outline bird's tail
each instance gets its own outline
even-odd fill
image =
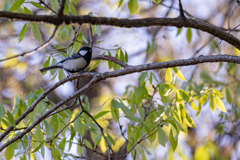
[[[58,68],[62,68],[62,67],[54,65],[55,66],[51,66],[40,69],[40,72],[44,72],[49,70]]]

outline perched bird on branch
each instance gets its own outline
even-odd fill
[[[41,72],[44,72],[49,70],[54,69],[60,68],[72,73],[77,72],[82,72],[89,64],[91,60],[92,54],[92,49],[89,47],[82,47],[78,52],[77,54],[74,54],[62,60],[55,65],[47,67],[40,69]]]

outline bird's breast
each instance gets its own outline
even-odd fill
[[[67,60],[63,62],[63,68],[66,70],[73,71],[77,70],[81,70],[85,68],[87,65],[87,63],[84,58],[81,57],[81,58]]]

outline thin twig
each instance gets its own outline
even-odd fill
[[[22,57],[26,55],[28,55],[36,52],[50,44],[50,43],[54,36],[58,28],[58,25],[56,25],[54,30],[51,36],[46,42],[34,49],[30,51],[22,53],[23,54],[20,54],[12,56],[2,59],[0,59],[0,63],[1,62],[11,59],[16,58],[21,56]]]
[[[107,55],[100,55],[92,57],[92,60],[96,60],[100,59],[104,60],[108,60],[120,65],[120,66],[125,67],[123,68],[130,66],[126,63],[125,63],[118,59],[114,57]]]
[[[56,14],[56,12],[50,7],[42,0],[39,0],[40,4],[42,4],[50,10]]]
[[[238,25],[226,33],[228,33],[228,34],[235,29],[240,26],[240,24]],[[222,40],[221,38],[220,42],[215,46],[217,47],[221,44]]]
[[[59,134],[67,127],[72,123],[80,116],[81,116],[83,112],[81,112],[73,119],[75,120],[73,120],[67,124],[51,139],[51,141],[58,137]]]
[[[93,37],[91,24],[87,25],[89,26],[89,39],[90,37],[89,44],[89,45],[92,49],[93,43]]]
[[[58,8],[57,16],[60,18],[64,17],[63,16],[64,7],[66,0],[61,0]]]
[[[180,17],[184,17],[185,18],[183,9],[182,5],[181,0],[179,0],[179,5]]]

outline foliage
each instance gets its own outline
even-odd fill
[[[103,157],[110,156],[124,158],[130,154],[134,160],[137,156],[145,159],[156,146],[168,147],[169,155],[176,153],[182,154],[179,146],[181,135],[191,135],[192,130],[198,130],[194,119],[204,113],[205,108],[219,114],[220,120],[229,120],[233,114],[237,123],[240,117],[239,110],[239,97],[235,94],[240,88],[239,82],[235,76],[238,72],[238,65],[230,63],[226,63],[227,72],[236,84],[233,88],[230,82],[226,83],[216,78],[223,64],[219,65],[218,70],[212,74],[202,69],[197,82],[190,78],[185,78],[188,72],[182,72],[182,68],[175,67],[158,70],[147,69],[138,76],[136,85],[128,85],[124,90],[124,94],[117,96],[111,92],[111,96],[105,98],[97,109],[93,107],[93,103],[85,94],[77,95],[74,101],[76,105],[74,109],[70,109],[70,105],[65,103],[45,117],[42,116],[60,103],[52,101],[47,95],[48,89],[33,87],[28,95],[22,94],[16,94],[13,101],[0,100],[0,131],[1,135],[12,127],[12,131],[5,136],[2,142],[7,143],[27,130],[29,131],[16,141],[7,146],[4,155],[7,160],[17,157],[24,159],[36,159],[40,154],[44,160],[46,156],[45,148],[50,149],[53,159],[64,159],[69,156],[75,159],[85,156],[86,151],[91,151]],[[78,51],[82,44],[90,44],[93,37],[88,38],[86,31],[90,30],[95,37],[104,37],[103,26],[99,25],[83,25],[79,28],[75,25],[64,24],[59,27],[55,39],[56,43],[50,53],[45,55],[42,61],[43,67],[47,67],[56,64],[60,56],[67,57]],[[42,10],[47,14],[57,16],[59,1],[55,0],[50,0],[47,6],[43,0],[38,2],[21,0],[12,1],[6,0],[3,7],[4,11],[28,14],[34,14],[34,10]],[[42,34],[42,28],[51,27],[33,22],[26,22],[22,27],[18,36],[18,43],[23,43],[31,27],[31,36],[40,44],[46,38]],[[196,159],[219,159],[220,152],[217,145],[209,140],[204,144],[196,146],[192,156]],[[103,50],[100,55],[107,55],[119,60],[125,64],[129,64],[131,54],[120,45],[114,45],[112,50],[98,47],[107,40],[98,40],[94,47]],[[101,59],[90,65],[89,71],[94,71],[104,64],[108,71],[121,71],[124,67],[110,59],[105,64]],[[139,0],[131,0],[127,1],[119,0],[116,5],[122,10],[126,4],[130,15],[138,14],[141,7]],[[189,45],[193,44],[195,31],[199,37],[203,35],[197,30],[189,27],[176,29],[176,34],[179,38],[185,31],[185,39]],[[157,38],[153,37],[151,41],[147,40],[145,51],[147,59],[160,53]],[[65,0],[63,13],[67,15],[78,15],[79,9],[77,8],[78,0]],[[50,76],[49,81],[67,81],[64,71],[55,69],[44,73]],[[217,41],[211,40],[208,45],[212,51],[222,52],[219,48],[216,50]],[[216,132],[221,136],[225,133],[223,124],[219,123],[216,128]],[[169,60],[168,55],[164,57],[154,57],[150,63]],[[13,104],[11,110],[4,109],[6,104]],[[153,0],[154,5],[162,4],[161,0]],[[96,12],[88,12],[89,16],[96,16]],[[77,155],[72,154],[73,149],[77,151]],[[118,154],[124,149],[124,154]],[[25,115],[22,121],[18,120]],[[114,125],[117,131],[111,128]],[[35,109],[30,108],[36,104]],[[232,106],[230,111],[227,106]],[[33,129],[27,129],[33,125]]]

